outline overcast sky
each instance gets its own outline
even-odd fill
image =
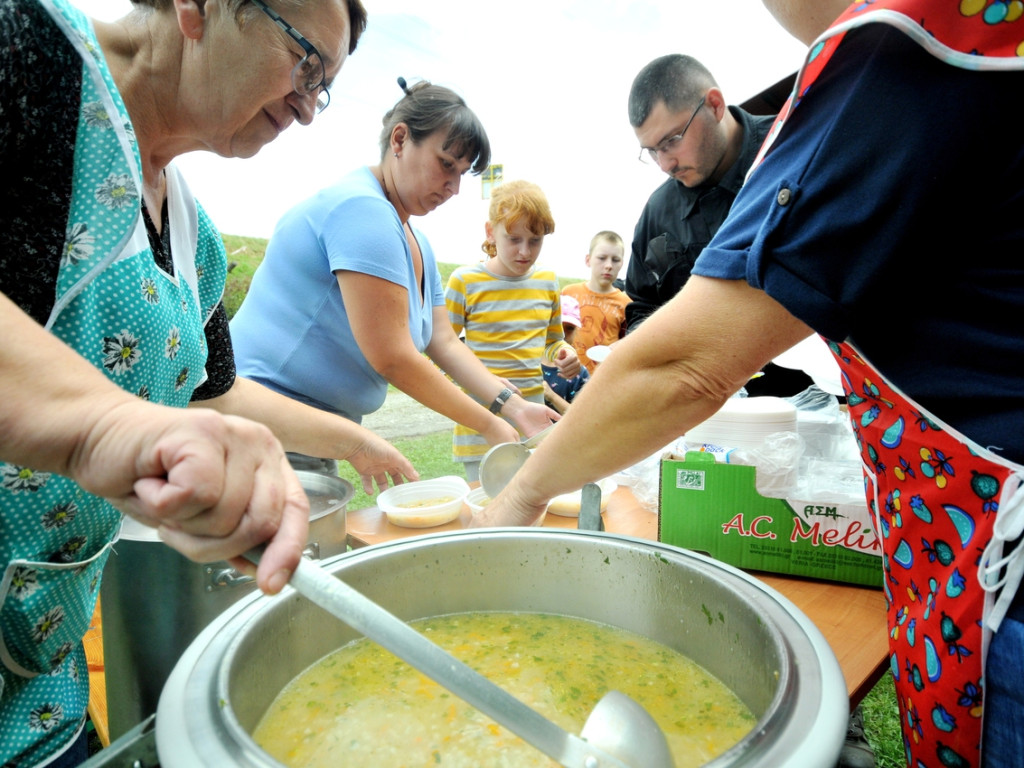
[[[546,238],[540,261],[563,276],[586,277],[583,261],[591,236],[604,228],[620,232],[629,247],[633,227],[648,195],[665,178],[658,169],[637,162],[638,143],[626,117],[626,102],[632,78],[649,60],[672,51],[694,55],[711,70],[730,103],[740,103],[798,68],[804,47],[779,27],[758,0],[525,0],[497,3],[486,0],[364,0],[370,17],[367,31],[335,82],[330,107],[307,127],[295,125],[251,160],[223,159],[208,153],[192,153],[177,160],[196,195],[223,233],[269,237],[280,214],[321,187],[327,186],[355,167],[376,163],[382,116],[401,95],[395,78],[427,79],[458,91],[483,121],[492,143],[492,162],[504,164],[505,179],[525,178],[542,186],[551,203],[557,231]],[[480,259],[487,205],[477,177],[465,176],[460,195],[413,224],[428,236],[440,262],[471,263]],[[129,0],[72,0],[88,13],[108,21],[129,11]]]

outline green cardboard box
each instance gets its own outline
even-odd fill
[[[756,490],[756,467],[718,463],[710,453],[690,451],[682,458],[668,454],[661,461],[659,512],[659,541],[705,553],[714,558],[740,568],[818,578],[875,587],[882,587],[881,547],[874,533],[866,504],[826,504],[762,497]]]

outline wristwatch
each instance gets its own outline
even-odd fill
[[[496,397],[495,399],[489,407],[490,412],[497,415],[502,409],[506,402],[511,398],[514,393],[510,388],[504,388]]]

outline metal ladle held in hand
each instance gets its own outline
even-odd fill
[[[295,590],[457,695],[562,765],[577,768],[672,768],[673,760],[663,733],[647,712],[632,699],[616,691],[610,691],[598,702],[582,729],[582,737],[569,733],[432,642],[400,619],[303,556],[289,583]],[[246,553],[246,558],[257,564],[263,549],[258,548]]]
[[[533,449],[557,426],[557,421],[538,433],[519,442],[498,444],[490,448],[481,459],[479,470],[480,483],[488,497],[493,499],[501,492],[521,466],[525,463]]]

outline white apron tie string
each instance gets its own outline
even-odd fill
[[[985,626],[993,632],[997,631],[1017,591],[1024,574],[1024,547],[1019,539],[1024,531],[1024,474],[1016,472],[1005,480],[1000,497],[998,509],[991,539],[984,551],[978,567],[978,577],[980,585],[989,595],[985,603],[992,608],[986,611]],[[1008,554],[1003,554],[1004,544],[1016,542]]]

